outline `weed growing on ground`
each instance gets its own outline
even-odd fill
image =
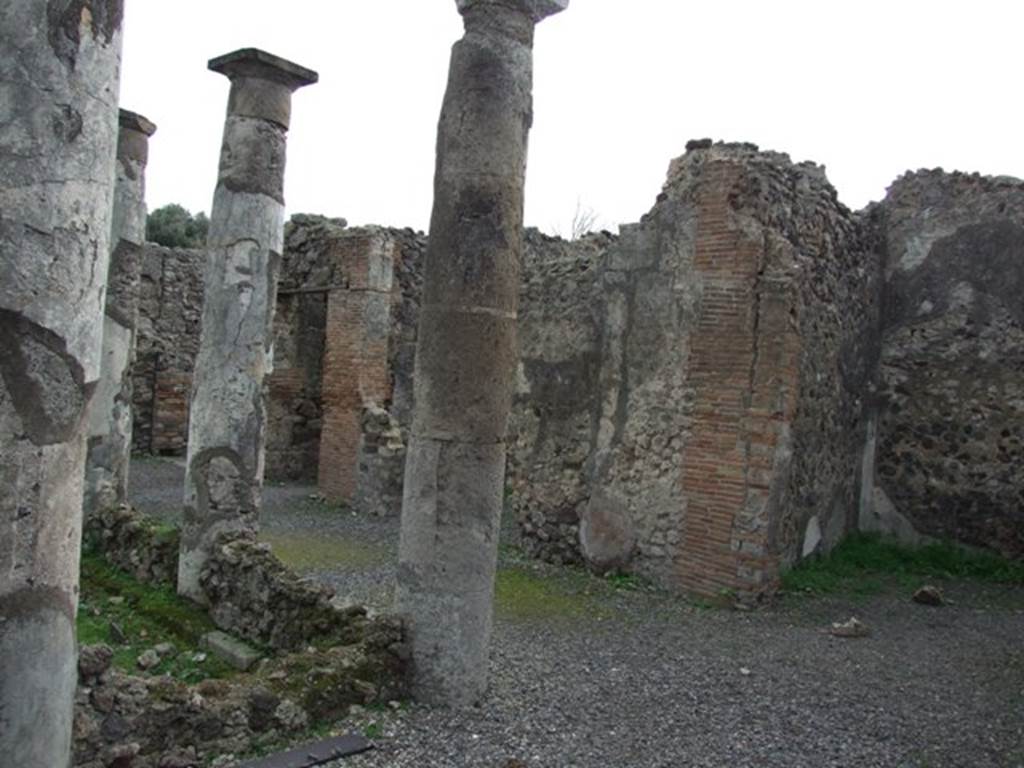
[[[264,531],[259,535],[260,540],[270,544],[275,555],[284,563],[296,571],[305,572],[338,568],[366,568],[389,562],[389,553],[374,545],[361,543],[338,535],[331,535],[316,531],[302,532],[286,532]]]
[[[918,586],[922,580],[940,581],[961,579],[993,584],[1024,585],[1024,564],[1007,560],[991,553],[969,550],[947,543],[934,543],[919,547],[909,547],[879,535],[861,533],[850,536],[826,556],[803,561],[782,576],[782,584],[785,591],[821,594],[843,592],[864,595],[877,594],[892,586],[907,588]]]
[[[235,672],[227,664],[209,655],[198,655],[200,637],[216,628],[203,610],[178,596],[172,587],[142,584],[126,573],[109,564],[96,553],[83,552],[81,563],[81,592],[77,624],[79,643],[83,645],[103,643],[110,645],[114,652],[113,665],[122,671],[138,674],[137,658],[144,652],[161,643],[170,643],[175,647],[149,673],[156,675],[167,674],[186,682],[197,682],[205,679],[227,677]]]

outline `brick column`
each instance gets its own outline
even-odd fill
[[[329,294],[321,395],[323,408],[318,485],[325,497],[334,502],[350,504],[355,497],[359,474],[358,460],[362,436],[361,422],[364,406],[370,404],[382,405],[391,398],[391,374],[388,367],[388,339],[391,326],[391,309],[395,260],[398,256],[394,242],[380,232],[371,231],[357,236],[347,235],[336,243],[332,255],[337,266],[336,273],[344,276],[345,287],[333,289]]]
[[[685,451],[682,485],[686,506],[681,541],[675,558],[682,588],[705,595],[757,592],[777,576],[776,558],[769,552],[768,502],[778,479],[774,470],[777,450],[784,450],[796,403],[798,338],[789,323],[789,288],[764,276],[767,253],[761,233],[742,226],[730,203],[730,193],[743,168],[727,162],[714,162],[705,170],[697,200],[697,232],[694,266],[704,285],[700,316],[692,334],[689,376],[695,397],[691,436]]]

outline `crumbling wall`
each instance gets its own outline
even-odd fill
[[[516,415],[519,439],[511,460],[513,503],[521,512],[527,546],[550,559],[568,560],[582,555],[593,567],[633,569],[669,586],[702,592],[752,594],[771,589],[781,566],[834,543],[853,525],[863,422],[862,396],[870,379],[877,348],[877,260],[857,218],[842,206],[819,168],[750,146],[696,142],[670,168],[668,180],[651,213],[602,245],[598,266],[534,291],[542,300],[532,308],[528,283],[522,304],[523,380]],[[529,448],[562,462],[529,463]],[[530,361],[540,358],[542,375],[529,378]],[[561,308],[558,290],[572,297]]]
[[[320,437],[319,489],[331,501],[352,504],[373,514],[397,514],[400,508],[406,429],[411,418],[412,380],[421,277],[420,266],[426,238],[411,231],[368,226],[337,233],[323,249],[327,297],[326,337],[322,378],[323,424]],[[308,280],[307,290],[318,284]]]
[[[301,214],[292,217],[285,227],[285,245],[274,320],[274,350],[273,369],[268,378],[266,462],[266,479],[315,482],[320,458],[320,439],[323,415],[322,396],[323,360],[326,338],[327,308],[327,291],[333,276],[333,266],[328,257],[328,244],[346,230],[344,220]]]
[[[518,317],[519,361],[510,424],[507,463],[508,511],[515,515],[524,534],[523,542],[528,553],[555,562],[579,561],[577,542],[580,514],[589,494],[586,464],[592,448],[598,390],[600,354],[600,295],[599,268],[603,253],[617,239],[607,233],[593,234],[572,242],[546,236],[531,228],[525,235]]]
[[[157,454],[183,454],[186,445],[189,403],[192,373],[198,348],[203,294],[202,277],[205,254],[200,250],[170,249],[147,242],[143,253],[139,287],[139,314],[136,359],[132,368],[133,388],[133,449],[137,452]]]
[[[882,529],[914,540],[918,536],[945,538],[992,549],[1011,557],[1024,557],[1024,269],[1024,182],[1007,178],[993,178],[938,171],[911,172],[895,182],[875,214],[885,245],[884,331],[877,410],[877,451],[873,486],[868,482],[861,527]],[[868,467],[876,445],[868,443]]]
[[[88,646],[80,654],[74,735],[74,765],[83,768],[128,764],[139,766],[195,765],[225,754],[247,752],[278,732],[298,732],[316,722],[344,717],[350,704],[380,704],[407,695],[409,650],[401,621],[391,616],[370,617],[362,606],[335,607],[331,589],[300,577],[277,560],[268,547],[243,534],[221,537],[201,575],[204,601],[216,626],[275,651],[255,672],[232,681],[210,680],[192,686],[165,676],[131,676],[110,668],[114,652],[108,646]],[[161,528],[128,506],[103,510],[90,521],[85,540],[91,548],[144,583],[172,587],[176,584],[178,531]],[[167,653],[189,652],[172,648]]]

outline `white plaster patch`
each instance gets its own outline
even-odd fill
[[[822,541],[822,533],[818,516],[816,515],[811,517],[806,526],[802,551],[802,557],[805,558],[815,553],[818,549]]]
[[[115,400],[121,391],[123,373],[128,366],[129,357],[132,347],[132,332],[109,317],[104,318],[100,379],[97,385],[97,389],[90,403],[88,419],[89,426],[88,433],[91,437],[104,436],[110,433],[114,419],[112,414],[115,406]]]

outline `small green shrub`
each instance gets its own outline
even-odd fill
[[[1024,564],[1008,560],[991,553],[968,550],[949,543],[936,543],[918,547],[909,547],[877,534],[858,533],[850,536],[826,556],[803,561],[782,576],[783,589],[789,592],[831,593],[840,591],[858,594],[876,594],[891,584],[910,586],[925,579],[940,580],[962,579],[1001,584],[1024,584]]]

